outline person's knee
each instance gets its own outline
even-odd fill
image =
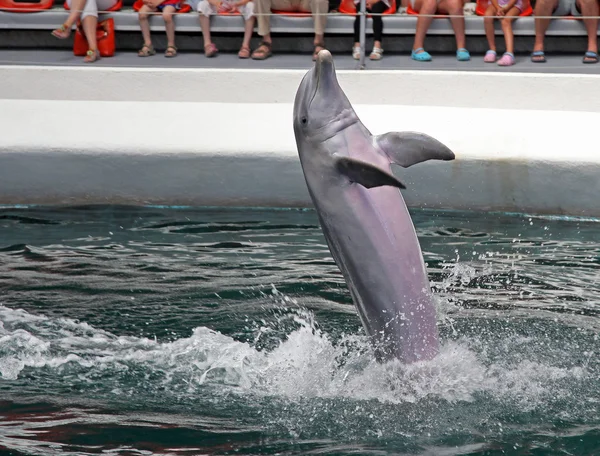
[[[424,0],[421,2],[415,2],[415,8],[418,8],[417,12],[425,14],[429,14],[434,13],[437,9],[438,4],[437,0]]]
[[[251,1],[245,5],[246,11],[246,15],[249,19],[250,18],[253,16],[254,16],[255,9],[254,2]]]
[[[577,9],[582,12],[593,11],[599,10],[598,9],[598,0],[576,0],[575,4],[576,4]]]
[[[210,5],[207,0],[202,0],[198,5],[198,13],[201,15],[209,17],[212,13]]]
[[[173,22],[173,12],[170,11],[166,12],[164,10],[162,15],[165,22],[165,23],[170,24]]]
[[[557,8],[558,4],[559,4],[559,0],[537,0],[535,6],[534,11],[534,15],[548,15]]]
[[[464,13],[464,8],[462,0],[446,0],[448,11],[450,15],[463,15]]]

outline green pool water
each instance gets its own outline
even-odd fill
[[[344,282],[329,253],[313,210],[131,208],[114,207],[0,208],[0,455],[156,455],[261,454],[600,455],[600,222],[513,215],[428,211],[412,211],[436,299],[443,348],[436,360],[412,365],[375,362]]]

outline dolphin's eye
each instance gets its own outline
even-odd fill
[[[301,119],[301,123],[304,125],[306,125],[307,121],[307,119],[304,115]]]

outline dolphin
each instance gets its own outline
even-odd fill
[[[431,159],[452,160],[456,157],[448,147],[428,135],[414,132],[390,132],[376,136],[372,135],[359,119],[338,82],[332,56],[328,50],[321,50],[313,67],[305,74],[296,94],[293,111],[293,124],[299,156],[309,193],[332,257],[342,273],[365,330],[373,344],[376,360],[383,362],[396,358],[405,363],[430,360],[439,353],[439,339],[434,301],[417,235],[409,213],[400,191],[406,187],[392,174],[391,163],[406,167]]]

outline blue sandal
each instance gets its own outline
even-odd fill
[[[583,61],[584,64],[591,64],[598,63],[599,59],[598,53],[591,51],[587,51],[584,56]]]
[[[461,48],[457,50],[456,55],[458,61],[469,61],[470,59],[470,54],[468,50],[464,48]]]
[[[431,61],[432,59],[431,55],[422,48],[418,48],[418,49],[412,51],[411,56],[412,59],[418,61]],[[419,52],[419,51],[423,51],[424,52]]]
[[[546,60],[544,51],[533,51],[531,55],[531,61],[535,63],[546,63],[547,60]]]

